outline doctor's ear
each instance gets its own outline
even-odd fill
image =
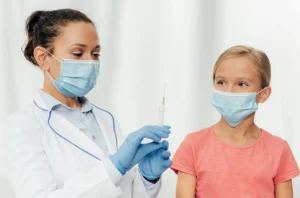
[[[259,92],[259,96],[257,102],[258,103],[264,103],[270,96],[272,91],[271,87],[268,87],[264,88],[261,92],[260,94]]]
[[[37,63],[43,71],[47,71],[49,70],[49,66],[48,64],[44,64],[45,61],[48,55],[48,54],[43,47],[37,46],[34,50],[33,54],[35,59]]]

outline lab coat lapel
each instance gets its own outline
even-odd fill
[[[93,155],[101,160],[107,158],[107,154],[106,154],[93,142],[85,135],[74,125],[60,115],[56,112],[55,111],[51,111],[51,116],[49,120],[51,131],[66,141],[66,144],[71,144],[74,148],[80,152],[85,152],[89,153]],[[50,110],[47,106],[40,95],[38,95],[34,102],[39,109],[43,110],[47,113],[48,119],[49,117]],[[82,151],[79,150],[84,150]]]
[[[73,124],[54,111],[53,111],[49,122],[54,131],[55,132],[62,138],[64,139],[71,144],[73,144],[74,148],[77,147],[84,152],[87,152],[92,155],[102,160],[108,157],[107,156],[94,142],[93,142],[85,135]]]
[[[115,132],[115,122],[113,116],[108,112],[102,109],[95,106],[93,106],[93,112],[96,118],[101,131],[102,132],[110,154],[115,153],[117,150],[118,145],[117,144],[118,138]]]

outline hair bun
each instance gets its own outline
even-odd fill
[[[26,30],[28,37],[31,37],[33,35],[34,29],[34,28],[40,19],[41,17],[45,12],[46,11],[36,11],[27,19],[26,24]]]

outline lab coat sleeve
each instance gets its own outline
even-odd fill
[[[34,116],[27,113],[18,113],[9,118],[7,124],[8,142],[7,147],[8,161],[10,169],[10,175],[11,183],[17,198],[100,198],[115,198],[122,194],[121,189],[115,185],[105,170],[104,163],[100,161],[97,165],[87,172],[78,173],[71,176],[64,184],[63,188],[57,189],[56,181],[51,171],[41,140],[41,134],[44,132],[43,127]]]
[[[115,185],[118,185],[121,179],[122,179],[122,175],[119,171],[111,161],[112,160],[106,160],[103,162],[107,173]]]
[[[162,179],[161,178],[154,184],[153,184],[149,182],[141,175],[140,176],[141,178],[144,186],[145,186],[147,192],[149,196],[149,197],[153,198],[157,197],[161,188],[162,181],[161,181]]]
[[[157,197],[161,188],[161,183],[162,185],[161,178],[157,183],[153,184],[149,182],[141,175],[140,175],[139,171],[137,171],[133,182],[133,198],[140,198],[144,191],[146,190],[148,196],[152,198]],[[116,130],[118,138],[119,139],[122,144],[124,140],[124,137],[122,133],[120,125],[118,121],[114,121],[116,122]],[[121,145],[120,143],[119,145]]]

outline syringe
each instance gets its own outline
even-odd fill
[[[164,125],[164,121],[165,105],[165,97],[166,83],[164,85],[164,92],[163,96],[162,103],[159,107],[159,117],[158,124],[159,126],[163,126]]]
[[[159,113],[158,122],[158,126],[162,126],[164,125],[164,121],[165,105],[165,95],[166,83],[164,86],[164,93],[162,101],[162,103],[163,104],[159,105]],[[144,138],[142,142],[142,144],[144,144],[148,143],[153,142],[152,140],[148,138]]]
[[[165,97],[164,98],[163,96],[162,103],[159,107],[159,122],[158,120],[159,126],[163,126],[164,124],[164,120],[165,106]]]

